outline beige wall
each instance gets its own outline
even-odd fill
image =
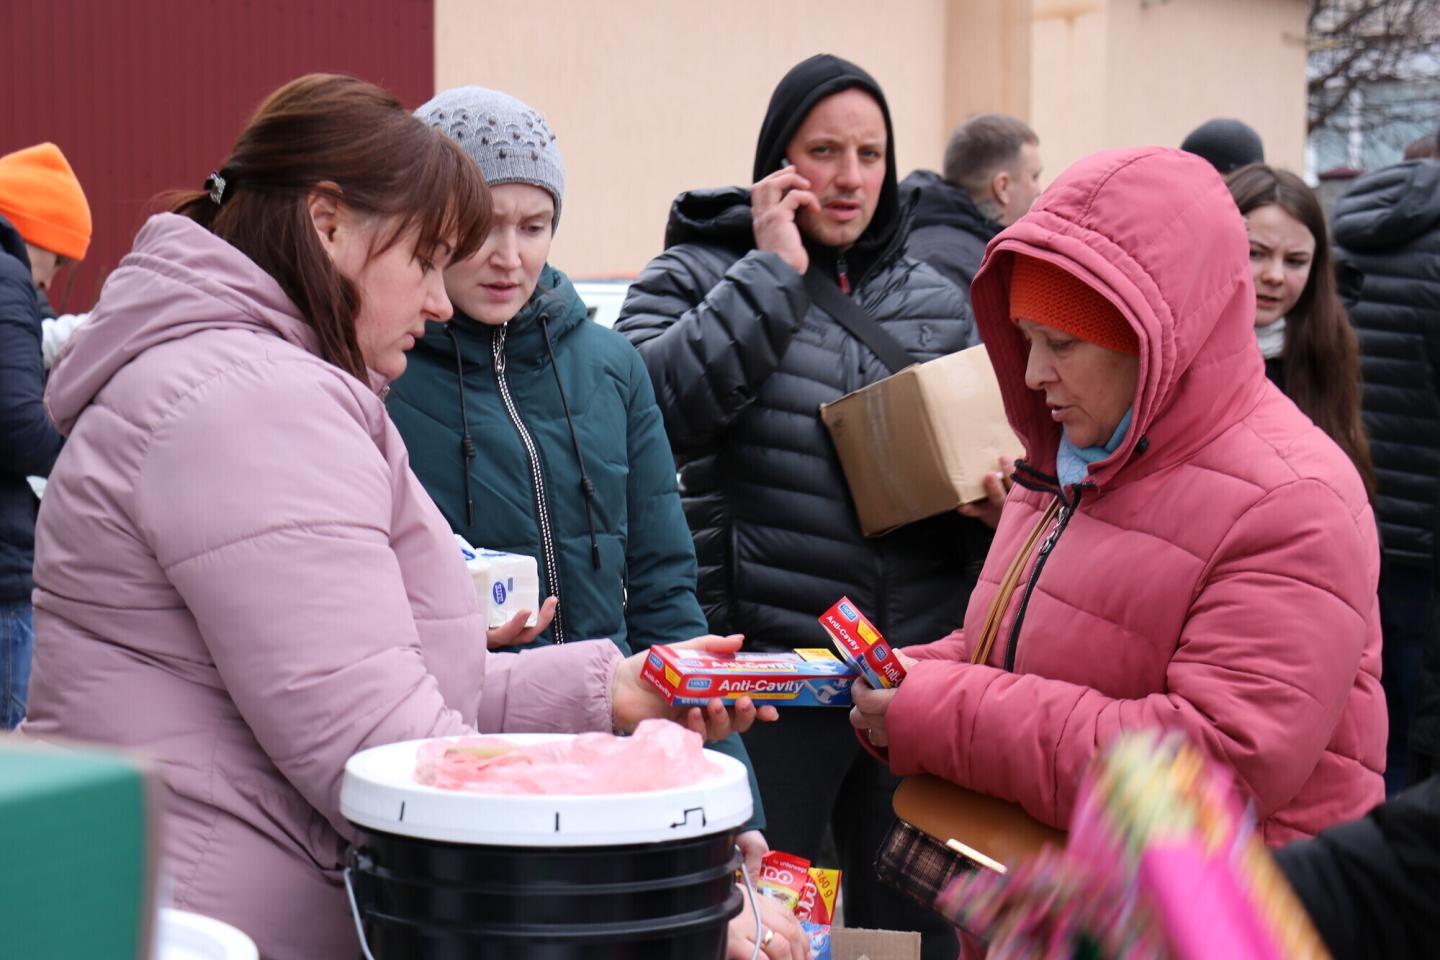
[[[567,159],[567,203],[551,261],[576,277],[635,274],[660,249],[669,203],[681,190],[748,182],[758,128],[774,85],[792,64],[822,50],[853,59],[877,77],[891,103],[900,173],[939,165],[945,141],[956,122],[977,110],[1004,110],[1030,121],[1041,138],[1046,182],[1072,161],[1096,149],[1152,143],[1177,144],[1190,129],[1214,115],[1238,116],[1259,130],[1271,160],[1299,171],[1303,160],[1305,0],[887,0],[726,0],[532,0],[526,5],[468,0],[436,0],[436,87],[475,83],[508,91],[545,113]]]
[[[1211,117],[1234,116],[1248,123],[1261,135],[1270,162],[1302,171],[1305,133],[1305,0],[1033,0],[1032,64],[1030,120],[1042,140],[1047,181],[1072,161],[1098,149],[1153,144],[1178,145],[1189,131]]]
[[[575,277],[634,273],[660,250],[670,201],[684,189],[749,183],[756,139],[772,89],[787,69],[814,52],[832,52],[861,64],[878,79],[891,105],[900,170],[938,164],[946,133],[943,94],[947,9],[943,0],[892,0],[882,7],[871,0],[726,0],[605,0],[593,3],[536,0],[523,4],[436,0],[436,89],[471,83],[502,89],[523,99],[547,117],[568,165],[565,209],[550,259]]]

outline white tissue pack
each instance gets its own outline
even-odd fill
[[[493,627],[507,623],[521,610],[530,610],[527,626],[535,625],[540,604],[537,562],[534,557],[471,546],[461,535],[455,533],[455,538],[475,584],[479,601],[488,611],[487,625]]]

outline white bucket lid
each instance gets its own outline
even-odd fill
[[[170,908],[160,908],[154,955],[155,960],[258,960],[259,954],[255,943],[245,934],[233,926],[207,916]]]
[[[360,827],[403,836],[456,843],[521,847],[563,847],[604,846],[667,841],[717,833],[744,824],[752,814],[752,800],[746,766],[733,758],[707,749],[705,756],[723,772],[695,785],[653,791],[594,795],[484,794],[439,788],[418,783],[414,777],[418,749],[425,739],[378,746],[353,755],[346,763],[340,797],[341,814]],[[505,734],[497,736],[520,745],[569,738],[572,734]]]

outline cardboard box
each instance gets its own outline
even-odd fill
[[[664,645],[651,647],[642,669],[642,677],[662,693],[670,704],[682,705],[703,705],[715,698],[731,702],[744,695],[759,703],[787,706],[851,707],[850,689],[856,675],[854,668],[838,659],[831,651],[817,648],[775,653],[741,652],[728,656],[712,654],[702,650]]]
[[[842,927],[831,927],[831,960],[921,960],[921,935],[916,932],[889,931]]]
[[[1008,425],[996,377],[982,345],[911,367],[819,408],[833,440],[865,535],[875,536],[984,498],[983,477],[997,470],[1000,456],[1020,457],[1025,450]]]

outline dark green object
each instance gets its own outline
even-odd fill
[[[149,944],[151,921],[151,835],[145,770],[131,759],[95,750],[49,746],[0,736],[0,932],[0,955],[55,960],[140,957]]]

